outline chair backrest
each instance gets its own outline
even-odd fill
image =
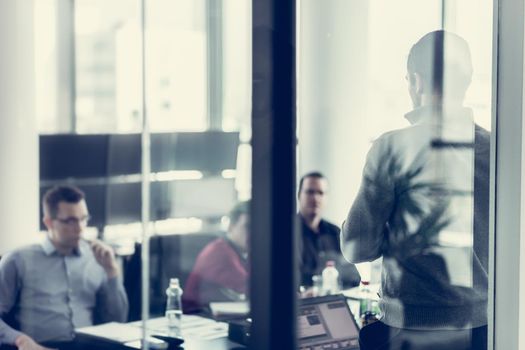
[[[196,259],[201,250],[210,242],[218,237],[223,236],[224,232],[208,232],[204,233],[183,234],[155,236],[150,239],[150,273],[149,277],[150,285],[150,312],[151,316],[161,316],[164,312],[166,298],[165,291],[168,286],[170,278],[178,277],[184,290],[185,283],[193,267]],[[135,254],[127,258],[124,264],[124,284],[128,295],[130,307],[129,316],[129,321],[141,319],[141,244],[136,244]]]

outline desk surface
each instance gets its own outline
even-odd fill
[[[369,286],[370,294],[364,294],[362,289],[359,286],[348,289],[342,291],[342,294],[346,296],[348,298],[359,300],[363,299],[367,297],[368,297],[375,301],[379,301],[379,296],[380,284],[370,284]]]
[[[219,322],[199,316],[189,315],[183,315],[181,330],[181,335],[185,341],[182,345],[182,349],[195,350],[206,350],[210,349],[223,350],[229,350],[243,347],[240,345],[231,341],[227,338],[228,332],[228,324],[223,322]],[[77,332],[84,343],[90,338],[98,340],[123,344],[123,343],[137,340],[142,338],[142,329],[143,325],[142,321],[137,321],[125,324],[111,323],[97,326],[80,328]],[[150,334],[168,335],[167,320],[163,317],[152,319],[147,321],[146,326]]]

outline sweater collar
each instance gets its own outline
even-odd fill
[[[423,123],[431,123],[437,121],[437,117],[443,118],[447,120],[465,119],[473,120],[473,114],[472,109],[463,106],[457,107],[433,106],[423,106],[414,109],[406,114],[405,113],[405,117],[409,122],[412,125]]]

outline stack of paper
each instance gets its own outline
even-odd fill
[[[244,301],[238,302],[211,302],[210,307],[211,311],[214,316],[226,316],[224,315],[233,316],[247,316],[249,313],[249,306],[248,302]]]

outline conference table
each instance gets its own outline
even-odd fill
[[[126,323],[119,323],[113,322],[100,325],[76,329],[76,337],[74,342],[54,347],[63,350],[82,350],[86,349],[111,350],[132,350],[134,345],[140,347],[140,341],[143,337],[144,322],[140,321]],[[180,335],[185,341],[178,347],[173,347],[169,349],[202,350],[235,350],[248,349],[242,345],[228,339],[228,323],[197,315],[182,315],[182,319]],[[359,302],[364,296],[359,288],[353,288],[342,292],[347,298],[350,308],[359,325]],[[146,325],[149,334],[168,335],[169,331],[165,317],[159,317],[147,320]],[[370,289],[377,296],[378,285],[372,285]],[[15,349],[6,345],[0,346],[0,350]]]
[[[191,350],[229,350],[246,349],[243,346],[228,339],[228,324],[226,323],[195,315],[182,315],[181,331],[179,335],[184,339],[184,343],[179,348]],[[108,323],[101,325],[81,328],[77,329],[77,341],[83,344],[90,344],[103,347],[109,350],[118,349],[133,349],[133,345],[140,349],[140,340],[143,336],[143,329],[144,323],[140,321],[128,323]],[[168,327],[167,320],[163,317],[147,320],[146,327],[149,335],[170,335]]]

